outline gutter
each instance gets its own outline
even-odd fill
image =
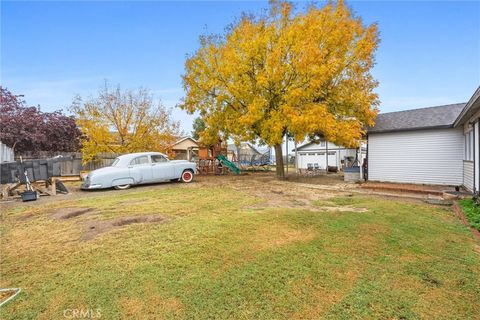
[[[455,127],[459,125],[466,117],[470,116],[472,115],[468,115],[469,112],[472,108],[475,103],[480,100],[480,86],[479,86],[474,93],[470,99],[467,103],[462,111],[455,121],[454,124]]]
[[[377,130],[367,130],[367,134],[374,134],[387,133],[402,132],[411,131],[428,130],[441,129],[445,129],[454,128],[454,127],[453,123],[449,125],[442,125],[426,127],[422,127],[402,128],[397,129]]]

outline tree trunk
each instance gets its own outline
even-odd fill
[[[282,179],[286,178],[285,177],[284,168],[283,155],[282,144],[278,144],[274,146],[275,150],[276,164],[276,172],[277,178]]]

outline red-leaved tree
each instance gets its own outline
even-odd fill
[[[81,133],[77,126],[74,118],[66,115],[59,111],[48,113],[42,112],[38,107],[26,106],[25,102],[5,88],[0,87],[0,141],[11,148],[20,153],[27,151],[36,152],[36,151],[69,152],[77,151],[79,149]]]

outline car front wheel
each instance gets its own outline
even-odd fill
[[[191,182],[193,180],[194,174],[190,170],[186,170],[182,173],[181,180],[182,182],[187,183]]]
[[[117,190],[124,190],[130,188],[131,185],[130,184],[126,184],[124,185],[118,185],[113,187]]]

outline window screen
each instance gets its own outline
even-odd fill
[[[471,131],[465,134],[465,155],[464,159],[468,161],[472,161],[473,160],[474,152],[474,133],[472,129]]]

